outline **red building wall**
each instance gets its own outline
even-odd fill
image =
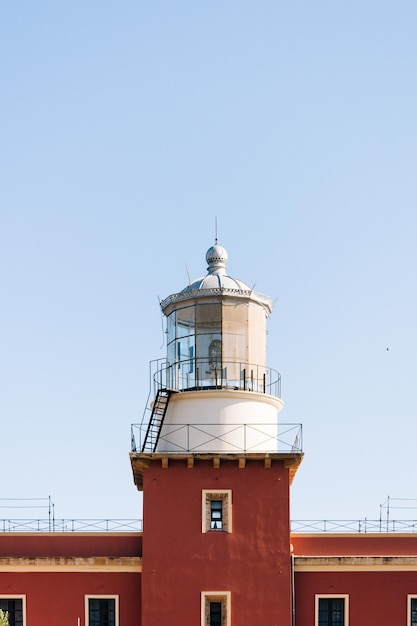
[[[289,475],[282,462],[274,462],[269,470],[262,461],[247,461],[245,468],[239,468],[237,461],[223,461],[217,470],[211,461],[196,460],[193,468],[187,468],[185,461],[170,461],[168,468],[161,468],[161,462],[153,461],[144,472],[144,502],[143,517],[144,531],[142,587],[144,626],[160,626],[165,623],[173,626],[200,625],[201,591],[231,591],[232,626],[246,626],[252,624],[291,626],[291,582],[289,540]],[[231,533],[215,531],[202,533],[202,489],[232,489],[233,529]]]
[[[417,572],[386,571],[374,572],[300,572],[295,574],[295,604],[296,626],[315,626],[315,594],[349,594],[349,626],[363,626],[367,625],[388,626],[405,626],[407,622],[407,594],[417,594]]]
[[[294,534],[290,535],[294,554],[301,556],[358,556],[362,555],[371,556],[386,556],[417,555],[417,534],[379,533],[365,534],[333,534],[329,533],[315,534]]]
[[[142,533],[112,533],[108,532],[98,533],[55,533],[14,533],[0,533],[0,557],[26,557],[30,558],[43,557],[75,557],[103,556],[112,557],[140,557],[142,553]]]
[[[73,572],[69,573],[61,572],[41,573],[33,571],[30,572],[0,572],[0,595],[26,594],[26,622],[28,626],[77,626],[77,619],[80,618],[80,625],[85,626],[85,595],[119,595],[120,626],[140,626],[141,597],[140,592],[140,574],[130,573],[97,573],[89,572],[77,573]]]
[[[380,626],[406,626],[408,594],[417,595],[417,534],[336,534],[325,533],[321,534],[295,534],[290,537],[295,557],[295,604],[296,626],[315,626],[315,595],[347,595],[349,606],[349,626],[362,626],[366,624],[376,624]]]
[[[26,625],[31,626],[77,626],[79,617],[81,626],[85,626],[85,595],[119,596],[119,626],[141,626],[141,579],[140,564],[142,537],[139,533],[0,533],[0,594],[5,596],[24,595],[26,599]]]

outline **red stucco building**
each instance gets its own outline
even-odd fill
[[[134,482],[143,493],[143,532],[82,533],[78,532],[0,533],[0,608],[8,612],[10,626],[369,626],[417,626],[417,535],[404,533],[290,533],[290,488],[303,457],[300,425],[282,424],[276,417],[283,405],[280,396],[280,377],[266,363],[266,321],[272,309],[270,299],[226,274],[227,252],[216,243],[207,253],[208,274],[161,302],[167,325],[167,358],[154,363],[150,404],[143,424],[133,431],[131,460]]]
[[[11,626],[50,625],[74,626],[79,624],[102,623],[135,626],[140,623],[141,599],[141,567],[142,535],[137,533],[20,533],[0,533],[0,608],[8,612]],[[94,620],[94,616],[102,614],[101,621]]]

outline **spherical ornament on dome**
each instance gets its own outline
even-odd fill
[[[206,254],[206,260],[208,264],[208,269],[209,273],[214,273],[225,272],[228,256],[227,252],[225,248],[217,244],[216,244],[209,249]]]

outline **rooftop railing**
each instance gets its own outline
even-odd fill
[[[54,520],[44,519],[24,519],[0,519],[0,533],[55,532],[59,533],[112,532],[142,532],[142,520],[138,519],[58,519]],[[370,520],[365,518],[358,520],[291,520],[291,533],[350,533],[354,534],[377,533],[417,533],[417,520]]]
[[[417,532],[417,520],[370,520],[366,518],[361,520],[291,520],[291,532],[294,533],[413,533]]]
[[[142,532],[142,520],[138,519],[36,519],[18,519],[0,519],[0,532],[70,532]]]

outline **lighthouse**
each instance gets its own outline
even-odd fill
[[[300,425],[279,424],[278,415],[282,408],[280,375],[267,363],[267,322],[272,310],[271,300],[227,273],[227,250],[216,242],[206,253],[207,274],[162,301],[161,306],[166,322],[167,349],[165,357],[151,363],[150,396],[142,424],[133,432],[131,462],[135,484],[143,493],[142,623],[147,626],[199,624],[205,626],[291,625],[292,603],[289,513],[289,486],[302,459]]]

